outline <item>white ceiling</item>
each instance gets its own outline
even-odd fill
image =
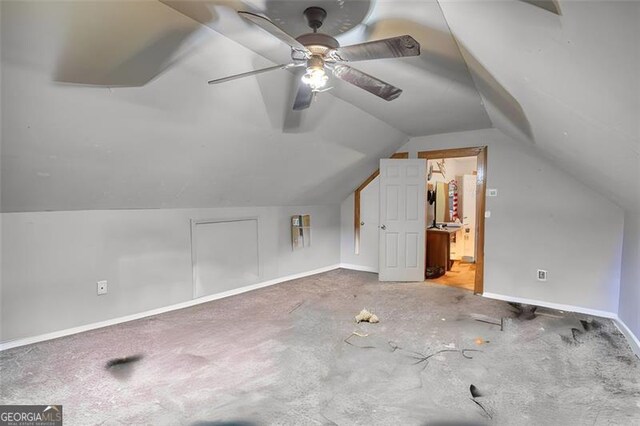
[[[234,9],[263,10],[289,31],[298,31],[295,9],[314,4],[307,1],[209,1],[199,2],[143,0],[123,2],[1,2],[2,82],[2,211],[18,211],[339,203],[376,167],[378,159],[395,151],[410,136],[486,128],[493,125],[525,144],[535,144],[545,156],[628,209],[640,208],[640,51],[639,2],[560,2],[561,16],[520,1],[347,1],[348,10],[326,26],[336,32],[354,27],[337,37],[343,45],[406,33],[413,35],[422,45],[421,57],[362,62],[353,66],[405,89],[401,97],[390,103],[343,83],[320,95],[309,110],[297,114],[290,110],[294,76],[285,70],[208,87],[209,79],[288,61],[289,48],[238,18]]]

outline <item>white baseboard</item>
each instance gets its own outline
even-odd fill
[[[12,340],[0,343],[0,351],[75,334],[139,319],[197,305],[285,282],[341,268],[359,271],[378,273],[375,268],[343,263],[340,263],[296,274],[286,276],[212,295],[191,300],[184,302],[139,313],[58,331],[31,337]],[[625,336],[634,353],[640,356],[640,341],[617,315],[611,312],[596,310],[569,305],[565,305],[541,301],[508,296],[485,292],[483,296],[489,298],[519,303],[541,306],[564,311],[576,312],[613,319],[615,324]]]
[[[300,273],[294,274],[242,287],[228,291],[195,299],[184,302],[125,316],[89,324],[44,334],[36,336],[11,340],[4,342],[0,342],[0,351],[75,334],[96,329],[118,324],[189,307],[266,287],[280,283],[313,275],[341,268],[340,263]]]
[[[640,341],[622,320],[617,316],[614,321],[614,322],[618,328],[627,339],[628,343],[635,354],[640,358]]]
[[[370,267],[352,264],[344,263],[340,263],[339,266],[340,268],[358,271],[367,272],[378,273],[378,269]]]
[[[482,293],[483,297],[517,303],[540,306],[563,311],[575,312],[590,315],[613,319],[617,319],[617,314],[612,312],[592,309],[571,305],[567,305],[537,300],[529,299],[498,294],[487,292]]]

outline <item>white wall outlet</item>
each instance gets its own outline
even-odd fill
[[[485,211],[485,218],[490,218],[491,216],[491,211]]]
[[[497,197],[498,195],[498,190],[496,189],[487,189],[487,196],[492,197]]]
[[[108,290],[108,284],[106,280],[102,280],[104,281],[98,281],[97,284],[97,294],[99,295],[103,295],[107,294]]]
[[[539,269],[537,271],[537,280],[540,281],[547,281],[548,271]]]

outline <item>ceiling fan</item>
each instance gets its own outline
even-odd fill
[[[309,107],[315,94],[324,90],[329,79],[327,69],[336,77],[363,89],[387,101],[395,99],[402,93],[401,89],[347,65],[344,63],[364,60],[416,56],[420,55],[420,45],[412,36],[406,35],[342,47],[336,39],[318,31],[327,15],[326,11],[319,7],[309,7],[303,13],[312,32],[300,35],[296,38],[288,34],[265,17],[249,12],[237,12],[241,17],[258,26],[290,46],[292,62],[247,72],[209,81],[208,84],[217,84],[236,79],[280,69],[306,68],[301,78],[293,106],[293,110],[302,110]]]

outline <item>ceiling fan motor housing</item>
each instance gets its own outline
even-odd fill
[[[314,54],[323,54],[329,50],[338,48],[340,46],[338,41],[334,38],[326,34],[318,33],[306,33],[308,34],[303,34],[295,39],[302,44],[310,51]]]

